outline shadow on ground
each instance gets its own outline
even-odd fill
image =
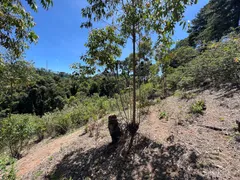
[[[166,147],[138,134],[135,139],[130,154],[127,156],[123,155],[128,146],[128,140],[120,143],[117,147],[112,145],[106,145],[96,149],[91,149],[85,152],[77,151],[67,155],[63,159],[56,167],[54,171],[45,179],[72,179],[76,180],[87,179],[125,179],[129,180],[134,179],[203,179],[203,177],[199,175],[187,172],[186,168],[182,168],[178,165],[181,161],[186,153],[185,147],[178,144],[172,145]]]

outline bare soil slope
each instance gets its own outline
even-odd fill
[[[83,134],[84,130],[81,129],[71,134],[51,140],[45,140],[31,148],[26,156],[17,162],[17,175],[19,179],[84,179],[88,178],[93,179],[232,179],[240,180],[240,142],[237,142],[238,133],[234,131],[235,121],[240,118],[240,92],[236,90],[215,92],[207,90],[199,93],[195,98],[188,100],[172,96],[151,107],[146,119],[141,123],[139,131],[135,138],[130,154],[126,156],[125,151],[129,142],[129,139],[122,140],[117,147],[109,145],[111,141],[106,125],[99,121],[93,137],[89,137],[89,133]],[[196,116],[189,113],[189,108],[192,102],[201,99],[206,100],[206,109],[203,115]],[[166,114],[165,118],[159,120],[159,115],[162,111]]]

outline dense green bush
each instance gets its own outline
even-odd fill
[[[59,113],[55,115],[52,120],[54,122],[52,122],[54,126],[54,129],[57,135],[61,135],[66,134],[67,131],[72,128],[72,121],[70,117],[70,113],[62,114],[63,113]]]
[[[34,128],[33,129],[33,136],[37,135],[35,136],[37,136],[37,141],[41,141],[43,139],[47,129],[46,122],[45,123],[44,119],[33,116],[34,117],[32,121],[30,121],[31,125],[30,127]]]
[[[220,42],[210,42],[206,45],[205,50],[199,55],[194,58],[186,64],[182,64],[176,68],[169,67],[169,70],[165,72],[166,80],[166,86],[168,91],[174,91],[177,89],[190,89],[198,87],[204,87],[208,86],[215,87],[219,87],[223,84],[231,83],[233,85],[239,85],[240,81],[240,35],[233,33],[222,39]],[[183,47],[180,49],[187,48],[189,47]]]
[[[62,111],[56,111],[52,113],[48,113],[42,117],[46,125],[46,132],[47,136],[52,136],[52,137],[65,134],[72,128],[74,127],[71,117],[70,109],[66,109]]]
[[[31,117],[28,115],[13,115],[12,117],[1,120],[0,125],[0,141],[3,148],[5,146],[9,148],[10,152],[12,157],[19,158],[21,157],[21,151],[27,141],[31,136],[33,133],[33,128],[31,127],[29,122]]]

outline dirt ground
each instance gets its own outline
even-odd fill
[[[151,107],[144,121],[141,122],[140,128],[134,140],[133,147],[127,156],[126,151],[130,138],[122,139],[118,146],[108,145],[111,141],[106,124],[99,123],[93,134],[93,137],[89,137],[89,133],[84,134],[84,128],[78,130],[70,134],[54,139],[47,139],[33,146],[23,158],[18,161],[16,166],[18,179],[94,179],[202,179],[223,179],[240,180],[240,142],[237,142],[238,134],[234,129],[236,125],[235,121],[240,118],[240,92],[236,90],[208,91],[197,92],[197,96],[191,99],[182,99],[176,96],[172,96]],[[206,109],[203,115],[192,115],[189,111],[190,106],[194,101],[204,99],[206,103]],[[164,113],[166,117],[159,119],[159,113]]]

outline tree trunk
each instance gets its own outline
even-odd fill
[[[11,118],[11,116],[13,108],[13,84],[11,79],[10,82],[11,80],[10,85],[10,105],[9,110],[10,108],[9,113],[9,118]]]
[[[135,23],[133,26],[133,35],[132,33],[133,39],[132,41],[133,45],[133,115],[132,124],[136,124],[136,34]]]

